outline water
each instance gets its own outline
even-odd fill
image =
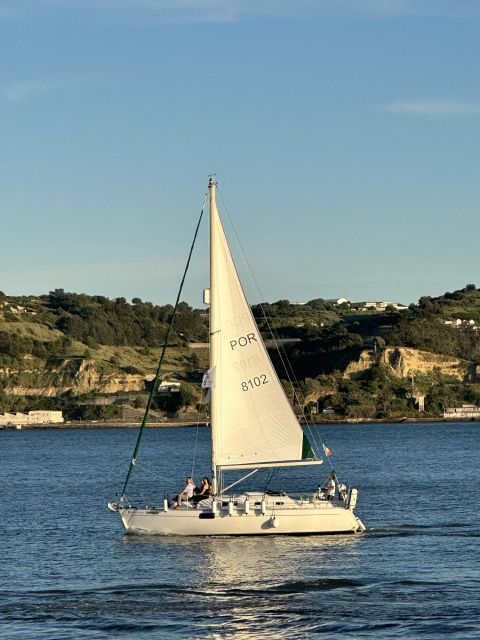
[[[315,431],[316,439],[331,448],[339,478],[352,481],[360,490],[357,512],[368,526],[368,532],[359,536],[268,537],[187,539],[124,535],[117,515],[106,510],[106,503],[120,491],[137,432],[132,430],[14,431],[0,432],[1,514],[0,637],[8,639],[229,638],[425,638],[480,638],[480,496],[478,474],[480,423],[422,424],[324,426]],[[136,473],[131,488],[132,496],[144,490],[147,501],[162,501],[164,485],[171,493],[182,487],[183,477],[191,471],[192,453],[195,448],[195,475],[198,480],[208,470],[209,429],[168,428],[147,430],[140,460],[146,471]],[[306,480],[290,469],[290,484],[304,489]],[[281,489],[286,476],[279,476],[272,484]],[[322,481],[328,473],[326,464],[320,474]],[[309,481],[313,490],[319,477]]]

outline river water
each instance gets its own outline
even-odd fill
[[[121,491],[137,433],[131,429],[0,431],[1,525],[0,638],[12,639],[39,639],[288,638],[367,638],[480,639],[480,498],[479,475],[480,423],[470,423],[343,425],[315,427],[314,438],[334,451],[331,459],[341,480],[349,481],[360,489],[357,513],[368,527],[366,534],[351,536],[270,537],[185,539],[124,535],[118,516],[106,509],[106,503]],[[209,429],[205,428],[148,428],[129,493],[160,505],[165,491],[176,492],[193,466],[196,479],[208,473]],[[328,474],[327,463],[309,479],[290,469],[272,481],[272,488],[314,489]]]

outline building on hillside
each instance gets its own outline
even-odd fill
[[[16,412],[14,413],[0,413],[0,425],[20,425],[20,426],[32,424],[60,424],[65,422],[61,411],[41,410],[36,410],[25,413]]]
[[[331,304],[335,306],[339,306],[343,304],[347,304],[350,305],[350,301],[343,297],[339,297],[341,298],[329,299],[325,299],[325,302]]]
[[[157,392],[160,394],[165,394],[176,393],[180,392],[181,383],[177,381],[171,381],[163,380],[158,387]]]
[[[453,407],[445,409],[443,415],[444,418],[470,419],[475,418],[480,419],[480,408],[475,405],[471,404],[464,404],[459,407]]]
[[[359,302],[350,303],[352,307],[360,311],[377,311],[381,312],[385,311],[389,306],[399,311],[408,309],[408,306],[399,303],[387,301],[361,301]]]
[[[444,320],[444,324],[453,328],[459,328],[470,329],[474,331],[478,331],[480,327],[478,327],[473,319],[467,320],[463,320],[459,318],[449,320]]]

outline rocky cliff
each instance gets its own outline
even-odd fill
[[[419,374],[440,374],[454,377],[462,381],[467,380],[477,373],[469,362],[461,359],[403,347],[389,347],[384,349],[378,358],[379,362],[384,365],[393,373],[399,377],[404,378]],[[345,370],[344,376],[353,379],[361,377],[364,373],[372,367],[377,360],[377,355],[371,349],[362,351],[358,360],[350,363]]]
[[[0,369],[0,377],[6,394],[22,396],[41,396],[54,397],[70,391],[75,395],[82,395],[94,392],[108,394],[113,394],[119,392],[127,392],[144,391],[147,379],[152,377],[139,374],[128,373],[99,366],[94,360],[79,358],[68,358],[57,361],[53,366],[48,368],[41,366],[35,368],[31,362],[28,369],[17,370],[11,369]]]

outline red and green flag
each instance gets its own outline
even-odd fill
[[[326,456],[330,456],[332,455],[332,451],[322,443],[323,448]]]

